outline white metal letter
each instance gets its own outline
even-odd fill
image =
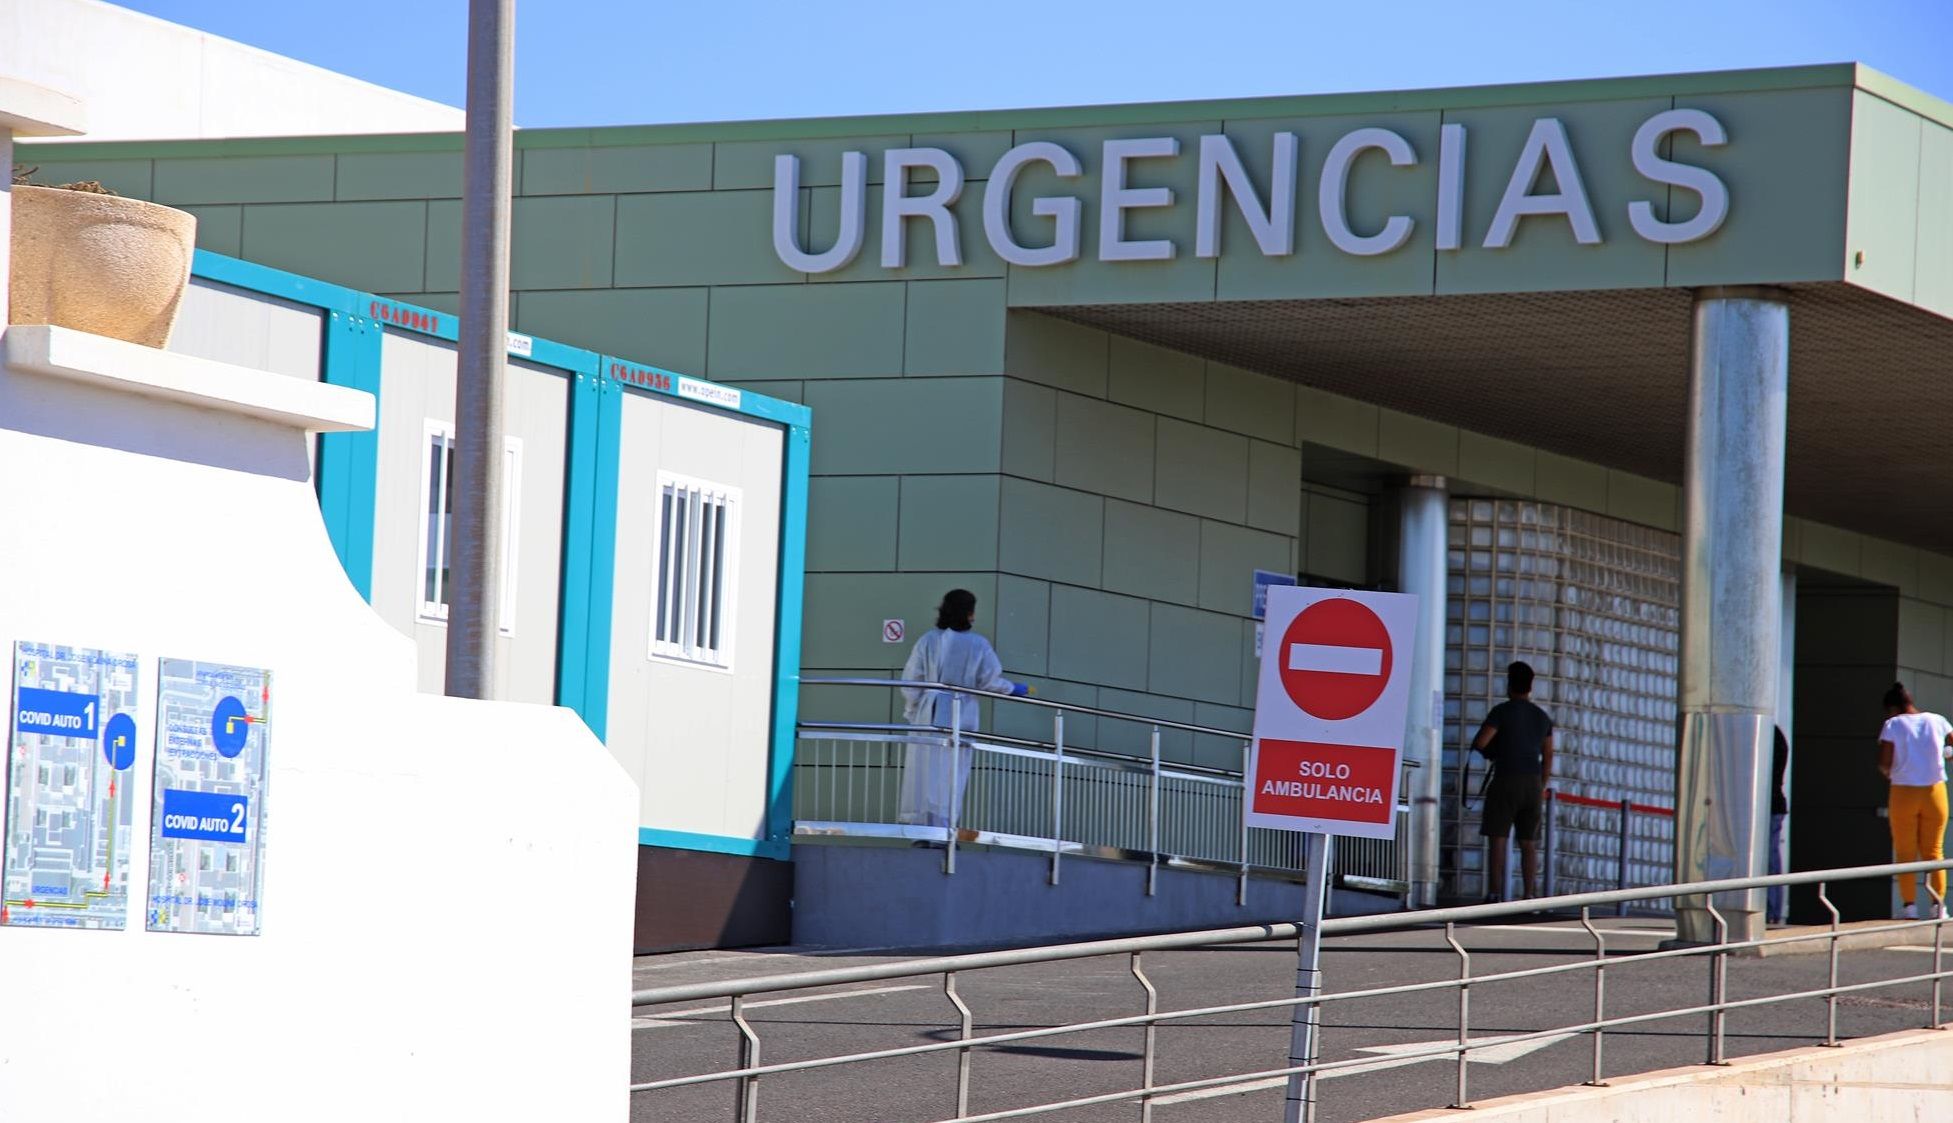
[[[1132,209],[1169,207],[1173,202],[1173,191],[1167,187],[1131,188],[1126,186],[1126,164],[1129,160],[1173,157],[1178,155],[1178,140],[1172,136],[1105,141],[1103,148],[1099,260],[1107,261],[1167,260],[1174,256],[1175,246],[1166,239],[1129,241],[1124,238],[1124,211]]]
[[[1437,250],[1458,250],[1462,244],[1463,200],[1467,137],[1465,126],[1461,124],[1444,124],[1440,130],[1439,174],[1435,237]]]
[[[1599,244],[1602,240],[1565,129],[1557,118],[1536,119],[1513,170],[1483,244],[1485,248],[1505,248],[1510,244],[1521,216],[1559,214],[1566,216],[1579,244]],[[1558,189],[1552,194],[1535,195],[1530,193],[1544,166],[1552,171]]]
[[[1398,133],[1382,128],[1368,127],[1354,130],[1338,140],[1328,153],[1321,174],[1318,196],[1319,215],[1326,234],[1337,248],[1352,255],[1371,256],[1388,253],[1401,247],[1410,236],[1415,222],[1407,215],[1390,216],[1380,231],[1371,235],[1358,235],[1349,227],[1346,200],[1350,169],[1357,155],[1369,149],[1378,149],[1385,153],[1394,167],[1414,165],[1416,157],[1408,141]]]
[[[1197,197],[1196,256],[1204,258],[1218,257],[1221,251],[1221,217],[1220,194],[1223,182],[1235,198],[1240,211],[1264,256],[1284,256],[1294,253],[1294,209],[1298,138],[1293,132],[1274,133],[1269,205],[1265,209],[1229,138],[1224,135],[1207,135],[1200,138]]]
[[[946,267],[962,264],[956,219],[947,209],[960,197],[964,184],[963,170],[953,155],[939,148],[887,149],[885,159],[881,262],[884,268],[900,268],[906,265],[905,219],[913,217],[928,218],[934,227],[937,261]],[[938,178],[934,190],[924,196],[906,196],[910,168],[927,167],[935,171]]]
[[[1728,187],[1714,174],[1706,169],[1674,162],[1659,155],[1658,146],[1665,134],[1681,131],[1692,132],[1705,147],[1718,147],[1728,140],[1721,122],[1706,112],[1694,109],[1674,109],[1657,113],[1640,126],[1631,143],[1632,164],[1638,173],[1652,181],[1694,191],[1702,200],[1695,217],[1678,223],[1657,218],[1649,201],[1630,201],[1628,212],[1631,226],[1640,237],[1659,244],[1677,244],[1703,239],[1716,231],[1727,217],[1729,200]]]
[[[1052,245],[1036,248],[1026,247],[1015,240],[1010,223],[1011,194],[1017,176],[1028,163],[1041,162],[1049,164],[1060,178],[1074,178],[1083,173],[1078,157],[1056,143],[1039,141],[1022,144],[1008,150],[992,168],[985,190],[983,212],[985,235],[992,249],[1003,260],[1012,265],[1035,267],[1060,264],[1078,259],[1080,251],[1080,225],[1082,205],[1078,198],[1065,196],[1034,198],[1030,211],[1036,216],[1053,219],[1054,233]]]
[[[808,273],[826,273],[845,267],[857,256],[862,246],[865,223],[867,158],[863,152],[845,152],[842,157],[842,180],[840,196],[838,232],[834,245],[821,253],[809,253],[801,249],[798,229],[799,193],[799,158],[790,154],[776,154],[773,196],[773,243],[776,254],[789,268]]]

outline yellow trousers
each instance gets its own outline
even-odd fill
[[[1946,784],[1940,783],[1927,786],[1890,785],[1889,820],[1896,863],[1939,860],[1943,857],[1943,842],[1949,815]],[[1897,876],[1900,898],[1905,905],[1912,905],[1916,898],[1918,874]],[[1945,870],[1936,870],[1929,875],[1932,890],[1943,902],[1946,889]]]

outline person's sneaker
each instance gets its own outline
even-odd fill
[[[1908,903],[1904,905],[1900,911],[1899,919],[1906,920],[1915,920],[1919,918],[1917,908],[1915,904]]]

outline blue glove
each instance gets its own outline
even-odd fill
[[[1016,697],[1026,697],[1032,693],[1032,689],[1029,684],[1019,682],[1012,685],[1011,696]]]

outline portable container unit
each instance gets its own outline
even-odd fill
[[[496,611],[498,698],[563,705],[576,710],[638,781],[641,794],[636,947],[644,949],[785,941],[789,935],[790,782],[796,713],[810,413],[805,406],[511,332],[506,380],[504,588]],[[322,435],[312,455],[327,531],[351,581],[381,616],[418,646],[421,689],[439,693],[444,683],[457,321],[452,315],[199,251],[172,350],[367,390],[378,398],[374,432]],[[538,797],[549,792],[547,762],[537,762]]]

